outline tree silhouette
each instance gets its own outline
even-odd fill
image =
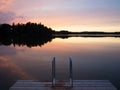
[[[28,22],[25,24],[19,23],[17,24],[13,23],[12,25],[6,24],[1,24],[0,27],[0,45],[9,45],[13,44],[14,46],[17,45],[21,46],[25,45],[29,47],[35,46],[39,46],[43,45],[49,41],[53,41],[51,40],[56,37],[63,38],[63,39],[66,38],[71,37],[73,34],[73,36],[77,34],[77,35],[81,35],[81,37],[102,37],[107,36],[116,37],[120,37],[120,32],[90,32],[86,31],[82,32],[70,32],[65,30],[59,31],[55,31],[48,27],[43,24],[39,23],[40,24]]]
[[[6,24],[1,24],[0,27],[0,40],[1,44],[8,45],[14,44],[15,45],[27,45],[29,47],[35,46],[39,45],[40,46],[47,42],[52,40],[52,33],[55,31],[53,30],[52,29],[47,27],[40,23],[39,24],[35,23],[27,22],[29,23],[23,24],[19,24],[21,23],[15,24],[13,23],[12,25]]]

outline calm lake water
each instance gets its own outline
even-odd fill
[[[14,83],[18,80],[25,79],[31,79],[43,81],[50,81],[51,79],[51,64],[53,57],[56,57],[56,79],[61,80],[68,80],[69,72],[69,57],[71,57],[73,62],[73,73],[74,79],[101,79],[116,80],[120,80],[120,38],[108,37],[94,37],[96,38],[88,37],[87,38],[81,37],[71,37],[64,39],[56,38],[49,42],[41,46],[33,47],[30,48],[26,46],[17,46],[12,45],[8,46],[1,45],[0,48],[0,90],[2,90],[2,88],[7,89]]]

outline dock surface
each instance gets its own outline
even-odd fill
[[[68,83],[70,82],[64,81],[56,81],[55,87],[54,85],[53,87],[51,82],[40,82],[36,80],[19,80],[8,90],[117,90],[113,84],[108,80],[74,80],[73,83],[73,87],[70,87],[72,86]]]

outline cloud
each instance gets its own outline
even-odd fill
[[[17,15],[18,14],[14,11],[10,11],[13,9],[9,6],[12,6],[14,4],[15,0],[0,0],[0,24],[5,23],[14,23],[12,22],[16,21],[16,19],[20,21],[22,19],[23,21],[24,17],[25,16]]]
[[[5,23],[12,23],[18,21],[18,22],[24,20],[26,18],[24,16],[18,15],[16,13],[9,11],[7,11],[3,12],[5,11],[0,11],[0,24]]]
[[[8,9],[11,4],[12,4],[13,0],[0,0],[0,11],[3,10],[1,11]]]
[[[16,14],[12,12],[8,11],[6,12],[0,11],[0,23],[9,23],[16,18]]]

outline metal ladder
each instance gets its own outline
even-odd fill
[[[56,63],[55,56],[52,61],[52,86],[54,87],[56,84]],[[73,87],[73,73],[72,64],[72,60],[73,59],[69,58],[69,86],[72,87]]]

